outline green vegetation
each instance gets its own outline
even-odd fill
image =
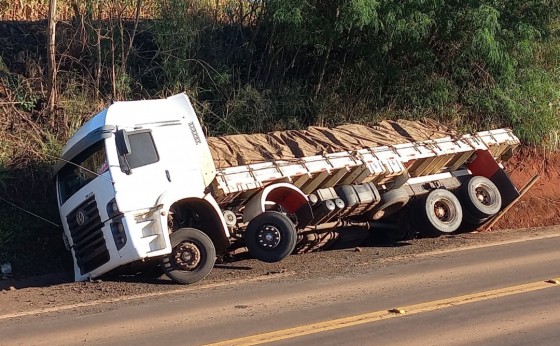
[[[191,97],[210,135],[266,131],[353,122],[370,123],[389,118],[416,119],[427,116],[467,131],[509,125],[528,144],[558,150],[560,129],[560,2],[548,0],[515,1],[495,0],[446,1],[442,0],[194,0],[58,1],[59,19],[57,30],[58,102],[54,112],[46,112],[46,1],[19,2],[13,6],[0,0],[0,189],[0,196],[58,222],[49,170],[67,138],[94,113],[112,100],[162,97],[185,90]],[[51,270],[64,263],[58,229],[33,218],[0,200],[0,262],[12,261],[16,272],[28,273]],[[49,263],[40,268],[33,263]]]

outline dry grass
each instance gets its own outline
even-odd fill
[[[82,15],[83,13],[95,13],[96,18],[100,18],[105,20],[111,17],[128,18],[134,18],[136,5],[140,1],[140,19],[151,19],[159,17],[159,9],[165,1],[160,0],[87,0],[83,1],[67,0],[57,0],[57,16],[59,20],[71,20],[75,17],[77,8]],[[49,0],[0,0],[0,21],[34,21],[48,19]],[[249,7],[251,5],[249,1],[235,0],[194,0],[189,2],[188,8],[199,13],[204,12],[220,19],[225,20],[229,16]],[[77,7],[73,7],[73,2],[77,3]],[[101,10],[101,16],[98,15]]]
[[[47,19],[48,15],[49,4],[49,0],[0,0],[0,21],[34,21]],[[90,1],[78,1],[78,8],[82,13],[86,13],[86,4],[90,4],[96,13],[98,9],[102,9],[104,19],[108,18],[110,11],[117,8],[123,11],[121,16],[127,18],[133,18],[135,5],[136,1],[130,0]],[[75,15],[75,9],[71,4],[76,1],[68,0],[57,0],[57,17],[61,20],[71,20]],[[141,0],[141,18],[152,18],[155,12],[157,0]]]

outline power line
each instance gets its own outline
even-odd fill
[[[57,227],[59,227],[61,226],[51,221],[25,209],[16,205],[13,203],[0,196],[0,200],[1,200],[15,208],[23,211],[44,221],[53,225]]]

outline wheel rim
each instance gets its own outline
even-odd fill
[[[444,223],[450,223],[455,219],[456,215],[456,211],[451,201],[445,199],[441,199],[436,201],[433,206],[433,210],[434,214],[438,220]]]
[[[259,246],[265,249],[273,249],[279,245],[281,240],[281,234],[278,228],[272,225],[267,224],[262,226],[257,233],[257,239]]]
[[[200,249],[194,243],[190,242],[184,242],[176,246],[171,257],[172,263],[178,269],[187,271],[191,271],[197,268],[201,261],[202,255]]]
[[[475,194],[476,200],[480,203],[484,205],[489,206],[493,204],[495,199],[494,195],[491,193],[491,189],[485,185],[481,184],[482,185],[478,185],[475,189]]]

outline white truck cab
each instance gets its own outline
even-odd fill
[[[73,136],[63,150],[62,158],[55,168],[59,207],[64,230],[74,258],[75,278],[81,280],[94,277],[125,264],[142,259],[170,254],[172,248],[168,228],[168,218],[171,204],[183,200],[201,200],[208,208],[214,208],[218,229],[212,233],[218,242],[225,243],[229,235],[221,211],[207,188],[215,177],[216,169],[200,125],[192,106],[186,95],[180,94],[167,99],[127,102],[117,102],[93,117]]]

